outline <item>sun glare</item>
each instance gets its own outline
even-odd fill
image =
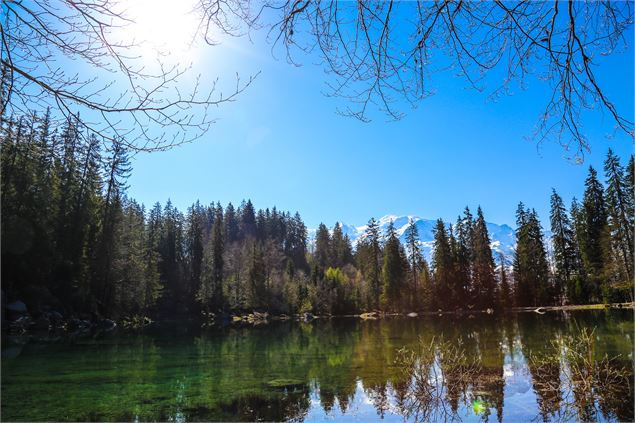
[[[192,58],[192,54],[195,49],[194,42],[199,20],[194,8],[195,0],[135,0],[123,3],[126,17],[133,21],[125,27],[123,36],[138,45],[143,56],[153,60],[156,56],[168,57],[178,57],[179,61]]]

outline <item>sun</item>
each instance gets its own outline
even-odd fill
[[[122,28],[122,36],[126,37],[128,42],[134,42],[139,50],[141,55],[150,59],[154,59],[158,56],[167,57],[176,57],[180,60],[191,58],[192,54],[195,49],[195,42],[200,19],[195,10],[196,0],[131,0],[121,3],[124,10],[124,16],[131,21]]]

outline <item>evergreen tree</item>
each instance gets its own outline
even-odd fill
[[[227,244],[231,244],[239,239],[239,233],[240,231],[237,217],[235,209],[231,202],[230,202],[225,209],[225,228],[226,240]]]
[[[368,278],[370,285],[370,308],[377,308],[379,305],[379,300],[381,292],[381,260],[382,254],[380,240],[380,234],[379,225],[375,219],[371,218],[368,223],[364,234],[366,242],[369,248],[369,258],[367,266],[368,272],[367,278]]]
[[[567,288],[567,294],[569,301],[575,304],[581,304],[587,302],[588,297],[587,280],[586,272],[584,266],[580,249],[580,240],[584,238],[585,234],[585,230],[584,221],[585,223],[584,211],[574,196],[570,209],[571,220],[572,224],[574,237],[573,248],[573,266],[574,277]]]
[[[412,218],[410,218],[408,226],[405,232],[406,240],[406,244],[411,278],[412,298],[411,305],[415,310],[420,308],[422,302],[420,296],[420,283],[422,268],[424,261],[419,243],[419,236],[416,224]]]
[[[111,268],[115,246],[114,240],[115,228],[121,215],[122,200],[125,193],[127,179],[131,171],[128,153],[122,140],[115,139],[112,145],[110,158],[107,169],[106,192],[103,203],[102,226],[97,252],[97,271],[93,273],[96,285],[99,312],[105,314],[112,308],[114,289],[111,279]]]
[[[248,282],[251,306],[257,309],[260,309],[267,306],[266,287],[266,272],[263,252],[261,247],[255,243],[252,243],[250,260],[248,270]]]
[[[597,173],[593,167],[590,167],[588,176],[585,182],[585,190],[582,206],[584,219],[583,224],[583,230],[580,241],[580,248],[581,254],[587,274],[587,292],[589,297],[586,301],[597,302],[601,300],[601,285],[602,287],[604,269],[606,262],[606,250],[608,234],[608,226],[606,208],[604,197],[603,187],[597,177]]]
[[[526,210],[522,201],[517,208],[517,240],[514,261],[514,272],[516,304],[520,306],[536,306],[545,305],[554,300],[549,298],[549,271],[543,239],[541,226],[535,211]]]
[[[623,168],[620,163],[619,158],[609,149],[607,157],[604,164],[604,169],[606,180],[606,193],[605,197],[612,248],[617,254],[619,265],[617,266],[621,275],[621,281],[631,281],[633,278],[633,259],[634,255],[633,244],[633,223],[630,213],[633,206],[633,192],[629,190],[629,185]]]
[[[475,305],[474,300],[478,297],[469,295],[474,290],[473,281],[474,229],[474,220],[467,205],[464,210],[463,217],[459,216],[454,227],[456,242],[453,249],[454,273],[453,282],[454,286],[453,290],[456,295],[455,301],[463,305],[466,304]]]
[[[330,257],[329,264],[333,267],[343,268],[347,264],[351,263],[353,258],[352,249],[349,238],[343,234],[341,226],[337,221],[334,227],[330,245]]]
[[[315,260],[318,267],[318,271],[320,276],[325,272],[326,268],[330,266],[331,260],[331,238],[327,227],[322,223],[319,224],[316,234],[315,243]]]
[[[482,308],[489,308],[494,307],[496,300],[495,296],[496,284],[494,272],[494,262],[490,245],[490,238],[481,208],[479,207],[477,211],[477,218],[474,226],[473,241],[473,291],[478,305]]]
[[[403,308],[403,291],[407,262],[404,251],[397,236],[392,220],[386,230],[383,254],[382,277],[383,285],[380,300],[381,305],[384,310],[399,310]]]
[[[306,251],[307,237],[307,229],[301,218],[300,214],[296,212],[292,219],[291,217],[288,223],[289,227],[285,244],[285,252],[292,262],[295,269],[306,271],[308,270],[308,266],[306,258],[307,250]]]
[[[434,235],[434,243],[432,260],[433,272],[433,289],[435,305],[439,308],[446,310],[454,308],[455,304],[454,296],[451,288],[452,284],[452,268],[453,264],[452,257],[452,253],[447,230],[442,219],[438,219],[433,231]]]
[[[186,246],[187,268],[189,279],[189,285],[186,295],[191,298],[200,290],[203,261],[204,247],[204,211],[198,201],[188,209],[186,221]]]
[[[570,287],[572,279],[575,273],[576,251],[574,232],[562,199],[553,188],[551,198],[551,208],[550,217],[552,237],[552,243],[554,251],[555,277],[555,295],[560,296],[563,292],[563,287]]]
[[[256,236],[256,221],[255,210],[251,200],[247,200],[247,202],[243,202],[239,210],[239,214],[240,222],[239,226],[241,233],[242,237],[248,238]]]
[[[500,306],[504,308],[513,306],[514,302],[510,284],[507,275],[506,265],[504,255],[500,253],[499,282],[500,287],[499,292],[499,302]]]

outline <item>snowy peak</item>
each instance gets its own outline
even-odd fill
[[[423,253],[427,260],[431,260],[433,242],[434,238],[433,229],[436,224],[436,219],[425,219],[418,216],[410,215],[401,216],[393,215],[386,215],[377,220],[382,236],[386,231],[388,225],[392,221],[401,242],[405,245],[405,233],[411,218],[414,221],[418,231]],[[509,226],[505,224],[499,225],[494,223],[486,222],[487,227],[491,241],[491,245],[496,261],[498,254],[502,253],[506,258],[507,261],[511,260],[515,243],[515,231]],[[348,235],[354,247],[358,241],[363,238],[364,233],[367,228],[366,224],[358,226],[348,224],[340,223],[343,234]],[[310,242],[314,241],[315,229],[309,229],[309,236]]]

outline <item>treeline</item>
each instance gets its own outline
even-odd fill
[[[436,225],[432,262],[428,264],[423,256],[415,222],[410,222],[404,246],[391,222],[384,234],[373,218],[355,248],[338,223],[331,231],[321,223],[312,244],[308,242],[307,228],[299,215],[273,209],[257,210],[249,200],[238,206],[194,203],[184,214],[168,201],[164,206],[158,203],[148,210],[126,195],[126,181],[132,168],[124,139],[107,142],[86,134],[79,118],[54,126],[48,114],[2,120],[2,288],[10,299],[23,299],[31,309],[55,308],[61,311],[115,317],[135,315],[169,316],[257,310],[284,313],[348,314],[377,309],[389,311],[424,310],[481,309],[511,306],[631,300],[633,292],[633,157],[625,169],[610,150],[605,164],[606,188],[599,182],[596,171],[591,168],[581,204],[574,200],[569,213],[554,190],[551,217],[553,254],[548,254],[537,213],[520,203],[517,214],[517,247],[512,271],[503,257],[494,257],[482,209],[478,209],[475,218],[467,207],[453,226],[439,220]]]

